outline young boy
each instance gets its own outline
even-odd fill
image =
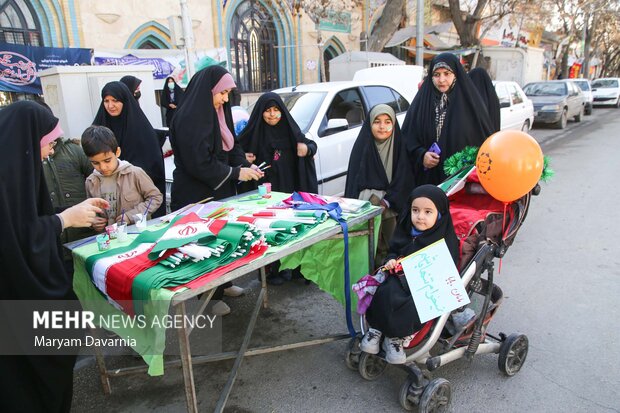
[[[90,126],[82,134],[81,142],[84,152],[89,159],[95,170],[85,181],[87,197],[99,197],[108,201],[110,205],[105,217],[97,217],[92,227],[99,232],[103,231],[105,227],[122,220],[127,223],[135,223],[137,214],[148,215],[159,208],[163,200],[163,196],[143,169],[118,158],[122,152],[112,131],[105,126]]]

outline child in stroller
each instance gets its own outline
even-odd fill
[[[401,213],[397,229],[390,244],[390,251],[383,269],[391,273],[399,267],[396,258],[409,255],[444,238],[456,266],[459,254],[458,241],[453,226],[449,208],[448,196],[438,187],[433,185],[422,185],[413,190],[408,199],[408,208]],[[387,362],[393,364],[403,364],[407,360],[403,348],[403,342],[406,336],[420,330],[422,326],[402,270],[392,276],[388,276],[375,292],[374,297],[366,313],[366,319],[370,327],[364,336],[360,345],[361,350],[370,354],[377,354],[380,350],[380,342],[382,333],[386,335],[383,344]]]
[[[460,260],[458,266],[462,282],[472,302],[466,307],[441,316],[409,331],[417,331],[402,346],[405,350],[409,349],[404,364],[397,365],[407,372],[407,378],[399,391],[399,402],[404,409],[425,412],[443,411],[451,402],[451,384],[443,378],[432,378],[431,373],[444,365],[464,357],[470,361],[475,355],[492,353],[499,354],[498,367],[506,376],[512,376],[520,370],[527,356],[529,343],[526,335],[517,333],[492,335],[487,329],[503,299],[503,292],[494,282],[494,263],[496,258],[502,258],[513,241],[528,212],[531,196],[540,194],[540,186],[536,185],[531,191],[519,199],[507,204],[496,200],[482,189],[474,167],[459,172],[457,180],[450,179],[439,186],[448,194],[453,227],[460,244]],[[387,365],[385,346],[376,354],[370,354],[360,348],[362,337],[367,329],[368,318],[360,310],[361,334],[350,340],[345,357],[346,366],[358,371],[365,380],[374,380],[381,376]],[[372,279],[364,290],[370,293],[382,281],[383,271],[379,269]],[[358,309],[367,307],[369,296],[360,299]],[[370,327],[376,327],[370,320]],[[396,268],[397,273],[403,270]]]

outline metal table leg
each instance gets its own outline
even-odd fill
[[[189,340],[189,333],[186,329],[183,322],[182,326],[177,328],[180,348],[186,398],[187,412],[196,413],[198,412],[194,378]],[[186,313],[185,301],[176,306],[176,313],[185,319]]]

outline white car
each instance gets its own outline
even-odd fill
[[[318,149],[315,161],[319,186],[319,193],[327,195],[342,195],[344,190],[350,154],[363,122],[372,107],[381,103],[387,104],[393,108],[401,125],[403,121],[410,104],[404,96],[405,92],[399,92],[387,85],[369,81],[341,81],[310,84],[273,90],[279,94],[306,137],[316,142]]]
[[[527,97],[521,88],[516,82],[510,81],[494,81],[493,83],[500,102],[500,106],[501,130],[511,129],[523,131],[527,133],[532,127],[534,120],[534,109],[532,101]]]
[[[586,97],[584,115],[591,115],[592,113],[594,98],[592,91],[591,85],[589,80],[584,78],[575,78],[571,79],[574,83],[578,85],[582,91],[585,98]]]
[[[605,105],[610,105],[620,108],[620,78],[601,78],[593,81],[591,85],[594,99],[594,106]]]

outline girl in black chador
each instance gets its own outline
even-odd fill
[[[175,81],[173,77],[168,77],[165,81],[164,87],[162,91],[161,100],[161,105],[166,111],[166,126],[170,126],[172,122],[172,119],[178,107],[182,101],[184,94],[182,89]]]
[[[316,153],[317,147],[316,143],[306,138],[293,118],[278,94],[271,92],[262,95],[257,101],[247,125],[240,135],[239,140],[245,151],[247,160],[259,165],[263,164],[271,167],[266,169],[264,182],[270,182],[274,191],[288,193],[299,191],[317,193],[318,188],[315,165],[313,157]],[[290,272],[279,272],[279,261],[272,264],[269,268],[268,280],[270,284],[280,285],[288,278],[301,276],[299,267]]]
[[[422,185],[413,190],[407,202],[408,208],[401,213],[398,225],[391,242],[390,249],[384,269],[389,272],[396,268],[398,258],[407,256],[444,238],[456,266],[459,254],[459,245],[454,229],[449,209],[449,201],[443,190],[434,185]],[[377,289],[366,313],[366,318],[370,327],[360,345],[362,351],[372,354],[378,354],[381,336],[386,335],[383,344],[387,363],[398,364],[406,363],[406,356],[403,349],[403,338],[419,330],[422,326],[404,274],[387,275],[385,280]]]

